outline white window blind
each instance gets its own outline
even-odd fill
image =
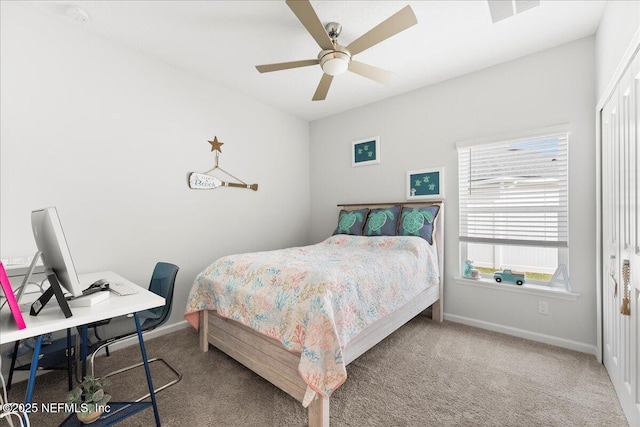
[[[492,143],[458,148],[459,172],[460,219],[459,230],[461,241],[481,243],[563,247],[567,247],[568,237],[568,133],[564,132],[539,137],[496,143]]]

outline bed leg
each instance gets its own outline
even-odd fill
[[[444,321],[443,320],[443,306],[442,299],[437,300],[432,306],[432,320],[440,322]]]
[[[208,328],[209,324],[208,319],[208,310],[204,310],[200,312],[200,316],[199,341],[201,351],[208,352],[209,347],[208,338]]]
[[[308,409],[309,423],[309,427],[329,427],[329,420],[330,416],[329,411],[329,399],[325,398],[318,394],[314,400],[310,404]]]

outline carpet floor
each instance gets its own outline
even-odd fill
[[[437,323],[421,314],[348,366],[348,381],[331,396],[331,426],[618,426],[628,425],[605,369],[593,356],[449,322]],[[199,352],[197,332],[188,328],[150,340],[146,344],[149,357],[162,356],[183,374],[182,381],[157,395],[162,426],[305,426],[308,422],[306,413],[301,404],[235,361],[212,347],[208,353]],[[34,402],[64,402],[67,392],[65,371],[54,371],[37,378]],[[116,402],[146,394],[144,369],[114,377],[108,391]],[[133,346],[112,353],[110,357],[99,357],[97,375],[140,360],[139,347]],[[35,413],[30,417],[32,426],[56,426],[65,418],[64,414]],[[124,426],[153,426],[154,422],[152,410],[148,409],[120,423]],[[153,385],[159,386],[170,377],[169,369],[152,364]],[[23,382],[13,385],[9,401],[24,401],[25,386]]]

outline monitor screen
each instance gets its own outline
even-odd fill
[[[81,296],[84,288],[80,283],[73,262],[57,211],[55,207],[50,207],[39,210],[33,211],[31,215],[32,228],[37,247],[42,254],[42,259],[45,270],[54,272],[61,286],[62,286],[75,297]]]

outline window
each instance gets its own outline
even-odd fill
[[[568,264],[568,131],[565,127],[530,132],[523,137],[506,140],[458,145],[459,175],[459,236],[461,244],[461,266],[467,258],[472,260],[481,273],[491,278],[494,271],[506,268],[527,272],[527,283],[548,283],[559,264]]]

